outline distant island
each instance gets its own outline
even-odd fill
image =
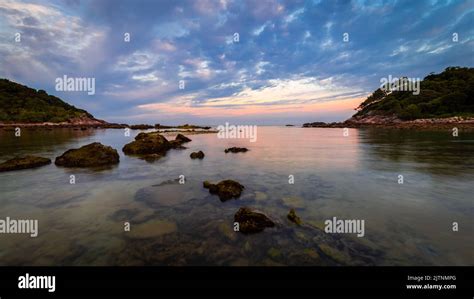
[[[340,123],[327,123],[321,122],[305,123],[302,127],[349,127],[372,126],[417,127],[428,126],[432,127],[450,125],[454,123],[469,126],[474,126],[474,68],[460,67],[449,67],[439,74],[430,74],[421,81],[419,94],[415,94],[411,91],[386,91],[386,89],[378,88],[363,102],[355,109],[359,111],[349,119]]]

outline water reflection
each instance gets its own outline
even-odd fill
[[[103,130],[97,129],[85,129],[87,130],[64,128],[49,129],[43,128],[21,128],[20,137],[15,137],[15,129],[11,128],[0,129],[0,139],[1,143],[0,150],[0,158],[5,159],[5,160],[15,155],[28,154],[34,154],[40,152],[52,152],[61,144],[75,143],[79,140],[92,136]]]
[[[474,169],[474,133],[470,132],[461,133],[458,137],[453,137],[450,131],[421,131],[401,129],[359,129],[358,133],[361,145],[364,146],[364,151],[367,156],[373,156],[379,159],[364,158],[368,167],[379,170],[386,164],[380,163],[386,161],[399,163],[407,170],[407,168],[436,175],[463,176],[463,174],[472,172]]]

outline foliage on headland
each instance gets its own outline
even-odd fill
[[[470,117],[474,116],[474,68],[462,67],[448,67],[442,73],[436,74],[432,73],[425,77],[420,83],[419,95],[411,91],[394,91],[388,92],[380,88],[376,90],[357,108],[358,112],[353,117],[360,118],[377,115],[384,116],[395,116],[402,120],[411,120],[423,118],[443,118],[455,116],[463,116]]]
[[[43,90],[36,90],[20,84],[4,79],[0,79],[0,122],[9,123],[35,123],[50,122],[55,123],[66,122],[78,118],[88,118],[93,119],[93,116],[86,111],[75,107],[54,96],[48,94]]]

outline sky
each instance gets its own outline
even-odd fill
[[[43,89],[77,107],[85,109],[98,118],[113,122],[136,124],[141,123],[218,125],[227,122],[234,124],[298,124],[315,121],[343,121],[355,113],[354,108],[379,86],[381,78],[396,77],[423,78],[431,72],[439,73],[449,66],[474,66],[474,0],[460,1],[350,1],[208,0],[180,1],[112,0],[22,1],[0,0],[0,77],[37,89]],[[95,94],[89,95],[83,91],[56,91],[56,79],[64,76],[71,78],[95,78]]]

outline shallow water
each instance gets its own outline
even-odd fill
[[[120,149],[140,131],[132,131],[132,137],[125,137],[122,130],[23,130],[22,137],[15,137],[13,131],[0,130],[0,161],[22,154],[35,154],[53,159],[67,150],[97,141],[115,148],[120,152],[120,164],[107,169],[74,169],[57,167],[53,164],[37,169],[0,173],[0,219],[39,219],[39,236],[0,234],[0,265],[474,265],[474,203],[474,133],[461,132],[455,139],[449,132],[421,132],[381,129],[350,129],[346,138],[341,129],[278,127],[258,127],[258,142],[252,143],[247,140],[218,139],[216,134],[188,135],[193,141],[186,144],[187,150],[172,150],[163,158],[152,163],[123,155]],[[276,227],[254,235],[244,235],[233,231],[233,215],[243,205],[262,211],[278,223]],[[203,180],[217,182],[224,179],[234,179],[244,185],[245,189],[240,199],[223,202],[202,187]],[[359,239],[354,235],[324,234],[324,220],[333,218],[365,220],[365,236]],[[305,225],[297,227],[285,218],[290,208],[295,208]],[[247,153],[225,154],[224,149],[232,146],[244,146],[250,149]],[[188,154],[201,149],[206,155],[203,160],[191,160]],[[124,222],[131,222],[131,232],[124,232]],[[186,184],[179,184],[177,180],[180,175],[186,176]],[[453,233],[452,222],[459,223],[459,231]],[[294,176],[294,184],[288,184],[289,174]],[[75,175],[76,184],[70,184],[70,175]],[[398,183],[399,175],[403,175],[403,184]]]

